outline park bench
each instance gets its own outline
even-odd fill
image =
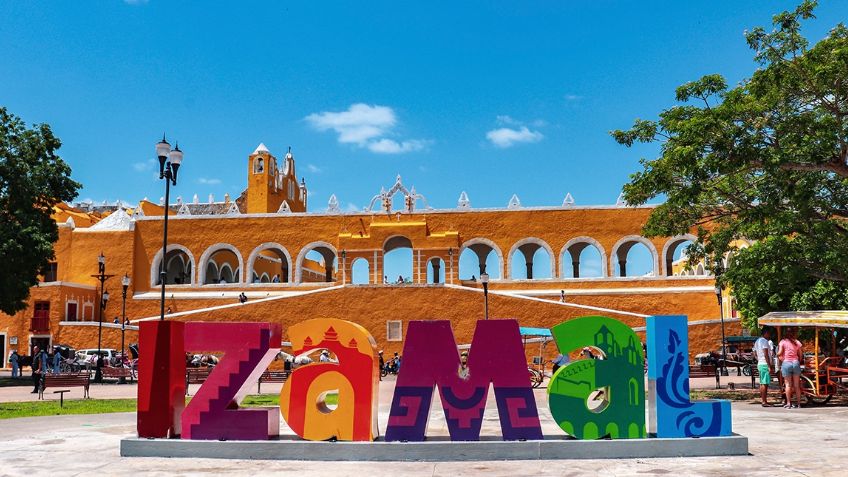
[[[42,385],[39,389],[39,399],[43,399],[43,394],[45,389],[50,388],[84,387],[84,399],[89,397],[90,374],[86,373],[67,373],[65,374],[46,374],[43,378]],[[63,400],[64,392],[69,392],[68,389],[63,391],[55,391],[61,393],[60,399]]]
[[[261,392],[261,385],[263,382],[268,383],[282,383],[286,381],[289,373],[288,371],[266,371],[258,378],[258,386],[257,393],[260,394]]]
[[[186,368],[185,385],[186,383],[186,395],[188,395],[188,388],[190,384],[203,384],[208,378],[213,368],[203,367],[201,368]]]
[[[133,379],[132,370],[127,367],[113,367],[102,367],[101,371],[103,378],[112,379],[117,379],[119,380],[128,378],[131,380]]]
[[[717,367],[714,365],[702,365],[698,366],[689,366],[689,375],[690,379],[695,378],[714,377],[716,381],[716,390],[720,387],[719,375],[717,371]]]
[[[756,388],[755,380],[759,377],[759,371],[757,365],[751,365],[751,385],[752,389]],[[773,383],[778,383],[778,387],[781,379],[779,371],[779,367],[772,372],[770,374]]]

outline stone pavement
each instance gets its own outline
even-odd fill
[[[748,437],[752,456],[654,459],[438,463],[409,462],[405,463],[257,461],[240,461],[209,459],[120,458],[118,449],[120,438],[135,435],[135,413],[61,416],[0,420],[0,475],[117,475],[187,475],[210,474],[263,475],[278,474],[354,476],[360,477],[364,474],[385,475],[448,475],[592,475],[625,476],[662,475],[774,476],[779,475],[842,476],[848,457],[848,441],[844,435],[848,424],[848,406],[831,406],[787,410],[780,408],[764,408],[749,402],[734,402],[733,406],[734,430]],[[394,382],[385,381],[380,389],[380,424],[384,430]],[[444,420],[435,402],[429,432],[433,435],[446,435]],[[487,409],[483,430],[484,435],[498,435],[496,408]],[[542,389],[537,394],[545,434],[554,433]],[[127,392],[134,391],[134,386],[110,386]]]

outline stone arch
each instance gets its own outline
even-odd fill
[[[461,246],[458,255],[460,258],[465,249],[469,249],[477,255],[479,268],[479,275],[486,271],[486,259],[491,252],[495,252],[498,262],[498,270],[500,278],[504,278],[504,266],[505,264],[503,255],[499,247],[492,241],[486,238],[478,237],[465,241]]]
[[[219,268],[219,273],[218,278],[224,280],[228,283],[233,283],[237,281],[234,280],[237,276],[230,265],[225,262]]]
[[[248,283],[252,283],[255,272],[255,264],[261,252],[268,250],[277,251],[281,258],[282,259],[286,260],[286,264],[287,276],[280,276],[280,283],[287,283],[291,281],[292,277],[292,261],[291,256],[287,249],[278,243],[272,242],[265,242],[253,249],[248,258],[248,265],[244,280]]]
[[[209,260],[207,263],[205,268],[202,273],[203,273],[201,283],[205,284],[208,283],[217,283],[218,281],[220,271],[217,265],[213,260]]]
[[[414,248],[412,240],[403,235],[397,234],[389,237],[384,240],[381,250],[385,253],[392,251],[398,248]]]
[[[611,248],[609,269],[612,275],[615,270],[616,261],[620,264],[624,264],[624,273],[618,276],[626,276],[626,267],[627,255],[630,250],[635,244],[640,243],[646,246],[652,257],[652,270],[653,276],[658,276],[658,253],[655,247],[651,241],[644,237],[639,235],[628,235],[622,238]]]
[[[231,251],[236,257],[238,262],[238,270],[244,270],[243,257],[237,248],[230,244],[226,243],[216,243],[206,249],[201,256],[200,262],[203,272],[205,273],[208,263],[214,253],[223,250]],[[241,283],[243,278],[239,276],[233,283]],[[218,267],[220,272],[220,266],[216,263]]]
[[[607,268],[607,257],[605,249],[602,244],[592,237],[586,236],[579,236],[571,239],[562,247],[559,255],[562,265],[560,272],[560,277],[565,277],[564,267],[568,266],[564,259],[566,252],[571,256],[572,265],[577,273],[574,274],[575,279],[579,277],[580,255],[587,246],[594,246],[599,253],[601,261],[601,277],[609,277],[610,274]],[[577,258],[575,261],[575,254]]]
[[[189,276],[191,285],[195,285],[197,272],[196,264],[194,256],[189,249],[182,245],[176,244],[170,244],[166,247],[169,254],[173,251],[181,251],[189,258],[190,268]],[[161,285],[158,280],[160,271],[160,262],[162,258],[162,250],[159,249],[151,262],[150,275],[150,287],[156,287]]]
[[[672,266],[674,253],[679,246],[686,241],[697,242],[698,238],[692,234],[684,234],[675,236],[666,241],[663,247],[661,257],[665,276],[672,276],[673,274]]]
[[[383,243],[382,248],[382,261],[383,275],[387,277],[390,283],[411,281],[416,283],[420,278],[416,276],[415,257],[412,240],[403,235],[396,234],[387,238]]]
[[[316,241],[308,244],[301,248],[296,259],[296,268],[295,283],[302,283],[303,267],[303,261],[307,253],[313,250],[322,255],[325,261],[325,281],[330,282],[334,281],[333,270],[335,260],[338,255],[335,247],[327,242],[321,241]]]
[[[426,265],[427,269],[426,273],[427,283],[432,284],[439,284],[445,282],[445,261],[440,257],[433,257],[428,260]]]
[[[351,263],[351,284],[367,284],[371,283],[371,265],[368,259],[361,257],[356,257]],[[363,272],[360,268],[364,262],[365,269]],[[361,274],[364,274],[364,280],[362,279]]]
[[[513,264],[513,256],[517,250],[521,252],[524,257],[527,268],[527,279],[533,279],[532,274],[533,257],[537,250],[541,248],[547,252],[550,261],[551,269],[551,278],[557,278],[556,262],[557,261],[550,246],[544,240],[534,237],[529,237],[520,240],[512,246],[507,257],[508,264],[507,269],[509,272],[509,278],[513,278],[514,273]]]

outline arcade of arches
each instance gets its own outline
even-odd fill
[[[284,167],[278,167],[267,149],[257,148],[249,163],[249,175],[279,173],[277,181],[257,180],[248,186],[266,188],[265,192],[249,190],[242,196],[264,202],[255,209],[240,203],[221,203],[219,215],[172,214],[169,219],[168,250],[164,257],[167,319],[274,321],[285,327],[311,317],[347,318],[366,327],[386,352],[402,351],[403,342],[387,332],[400,321],[403,334],[409,320],[442,318],[451,319],[458,342],[470,343],[476,320],[484,318],[483,296],[479,276],[489,275],[489,317],[516,318],[523,326],[548,327],[573,317],[600,313],[619,319],[638,330],[645,324],[642,315],[686,315],[690,318],[691,354],[718,348],[720,313],[713,290],[715,280],[698,264],[687,264],[684,248],[695,236],[644,238],[640,233],[652,207],[578,206],[535,208],[471,209],[466,202],[454,209],[415,209],[424,197],[399,183],[375,196],[368,211],[342,213],[333,196],[325,213],[304,213],[305,186],[295,181],[293,157],[288,153]],[[97,326],[82,326],[99,319],[96,282],[90,276],[97,271],[97,255],[101,250],[106,257],[107,273],[131,278],[125,309],[130,320],[158,319],[163,219],[152,204],[140,204],[126,227],[73,226],[67,215],[57,215],[59,235],[51,281],[32,288],[29,308],[13,316],[0,315],[0,336],[15,337],[27,347],[32,338],[84,348],[96,346]],[[103,347],[120,347],[120,327],[111,326],[112,318],[121,314],[120,278],[112,278],[105,284],[113,297],[104,309]],[[403,210],[392,209],[394,193],[404,193]],[[733,317],[732,298],[724,299],[723,317]],[[741,334],[739,323],[730,319],[727,334]],[[253,168],[261,156],[264,160],[261,173]],[[126,338],[129,343],[137,339],[132,328]],[[403,268],[388,274],[398,259]],[[242,292],[249,301],[237,305]]]

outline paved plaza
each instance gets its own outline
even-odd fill
[[[125,458],[118,456],[120,439],[135,435],[135,413],[72,415],[4,420],[0,421],[0,475],[34,475],[55,474],[60,468],[62,476],[104,474],[159,475],[230,474],[256,475],[283,474],[344,476],[371,473],[379,475],[633,475],[760,475],[772,477],[776,475],[843,475],[848,453],[844,430],[848,425],[848,406],[831,406],[787,410],[780,408],[763,408],[753,401],[733,402],[733,430],[748,437],[751,455],[742,457],[669,458],[657,459],[483,462],[400,462],[396,463],[260,461],[205,459]],[[99,398],[133,397],[136,389],[134,385],[92,385],[92,396]],[[384,430],[394,383],[388,380],[381,383],[380,402],[380,427]],[[499,436],[499,427],[494,401],[490,399],[483,426],[483,435]],[[29,399],[28,388],[22,387],[0,387],[0,401]],[[428,435],[448,435],[441,412],[432,412]],[[545,434],[555,436],[559,433],[546,407],[541,403],[540,413]],[[545,403],[544,389],[537,391],[537,402]],[[273,393],[280,389],[269,385],[262,392]]]

